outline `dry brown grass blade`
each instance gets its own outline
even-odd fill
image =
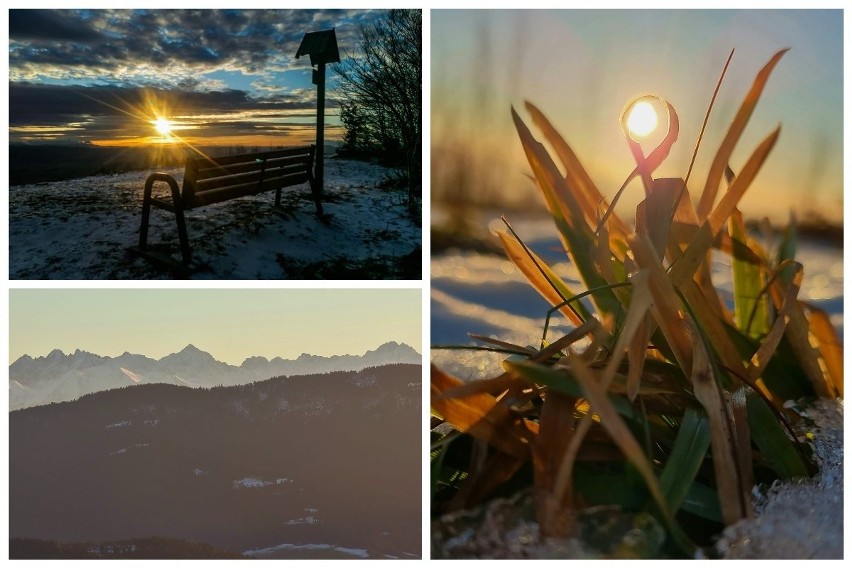
[[[743,101],[715,157],[710,169],[705,186],[699,201],[697,211],[700,218],[706,217],[713,207],[721,180],[730,161],[731,155],[745,128],[758,102],[764,87],[773,69],[778,62],[788,49],[784,49],[774,55],[758,74],[750,90]]]
[[[806,305],[810,315],[811,331],[819,344],[819,351],[826,365],[834,389],[839,397],[843,397],[843,349],[835,329],[830,320],[829,315],[824,311],[811,305]]]
[[[731,418],[734,432],[734,445],[737,462],[737,470],[740,476],[739,488],[741,493],[740,498],[744,508],[744,514],[748,517],[753,517],[751,490],[754,484],[752,444],[750,426],[748,419],[746,396],[748,387],[743,386],[732,393],[723,390],[728,414]]]
[[[568,225],[571,231],[581,234],[590,232],[585,220],[585,214],[576,197],[567,186],[564,179],[549,154],[541,143],[536,140],[516,111],[512,107],[512,116],[528,161],[550,209],[555,218],[562,218]]]
[[[751,358],[747,372],[750,380],[755,381],[762,374],[776,350],[783,336],[789,321],[789,314],[794,305],[798,305],[796,300],[801,284],[803,276],[803,268],[801,264],[795,263],[795,269],[792,280],[787,286],[784,297],[778,310],[775,321],[760,346]]]
[[[565,300],[574,296],[572,292],[566,288],[563,292],[558,289],[562,280],[534,253],[521,245],[518,240],[504,231],[498,231],[497,234],[508,257],[526,277],[535,290],[553,307],[562,304]],[[570,307],[564,306],[559,311],[575,325],[582,325],[582,321]]]
[[[496,377],[485,379],[474,380],[466,382],[460,382],[459,386],[453,387],[443,391],[439,394],[433,394],[433,407],[435,399],[441,399],[445,400],[454,399],[459,399],[481,394],[486,394],[496,398],[502,393],[508,390],[517,384],[520,380],[508,373],[504,373]]]
[[[747,510],[742,499],[741,478],[738,468],[738,457],[735,444],[735,430],[725,404],[719,385],[715,379],[707,351],[702,341],[697,338],[693,343],[694,349],[691,377],[695,395],[706,411],[711,431],[711,450],[716,481],[724,524],[730,525],[747,516]]]
[[[607,203],[576,155],[564,139],[552,125],[542,112],[533,104],[527,101],[525,106],[537,127],[541,130],[545,137],[549,141],[566,170],[566,181],[571,188],[575,190],[579,202],[586,215],[587,222],[592,226],[596,220],[596,212],[602,203],[606,208]],[[612,237],[624,243],[630,231],[626,224],[616,216],[612,216],[608,222],[608,227]]]
[[[780,132],[780,127],[774,131],[762,142],[751,156],[740,174],[732,184],[717,206],[702,225],[684,252],[675,262],[671,271],[671,278],[675,286],[679,286],[694,275],[713,245],[715,239],[737,206],[740,200],[756,176],[775,144]],[[698,217],[702,217],[700,209]]]
[[[636,219],[637,225],[636,232],[640,234],[646,234],[654,247],[655,251],[659,257],[663,258],[669,238],[673,214],[675,210],[676,200],[683,190],[683,181],[678,178],[660,178],[654,180],[650,193],[644,201],[640,203],[641,211],[638,207]]]
[[[550,389],[546,396],[541,409],[539,434],[532,445],[536,509],[541,530],[543,535],[567,537],[574,533],[573,518],[573,492],[569,490],[557,495],[555,491],[557,479],[562,459],[575,433],[574,407],[577,399]]]
[[[647,238],[637,234],[631,239],[630,244],[636,262],[639,267],[647,270],[649,277],[649,287],[653,302],[652,312],[671,349],[681,368],[686,372],[692,368],[692,351],[691,340],[687,332],[685,317],[680,305],[680,301],[668,277],[662,268],[661,261],[657,256]]]
[[[632,295],[626,318],[604,373],[607,389],[622,360],[626,349],[629,363],[626,388],[629,399],[633,401],[639,393],[640,383],[647,354],[648,339],[653,330],[649,315],[649,311],[652,304],[652,297],[649,287],[649,276],[647,270],[640,270],[629,277],[632,284]]]
[[[445,510],[450,511],[468,509],[479,504],[485,500],[497,489],[513,477],[526,461],[501,452],[488,452],[487,444],[480,440],[475,440],[467,479]]]
[[[837,396],[833,383],[824,371],[820,363],[819,352],[810,342],[810,326],[800,303],[796,302],[791,306],[788,315],[790,320],[784,332],[796,357],[818,396],[832,398]],[[776,277],[769,284],[770,294],[776,309],[780,309],[783,304],[786,293],[786,284]]]
[[[462,398],[447,399],[442,396],[444,392],[462,385],[462,381],[442,371],[433,365],[431,369],[431,404],[433,409],[442,416],[444,420],[460,430],[488,443],[500,451],[519,459],[529,458],[529,443],[533,435],[527,427],[519,414],[504,404],[499,404],[494,397],[484,394],[478,394]]]
[[[627,459],[632,463],[644,480],[651,495],[664,517],[670,522],[672,515],[650,462],[639,444],[636,440],[607,397],[605,376],[597,378],[593,375],[592,371],[579,356],[571,355],[570,362],[572,372],[579,383],[592,409],[600,418],[600,423],[606,430]]]
[[[531,354],[535,353],[535,349],[526,346],[522,346],[486,336],[472,333],[468,336],[483,343],[488,344],[514,352]]]

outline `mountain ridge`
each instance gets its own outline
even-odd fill
[[[117,357],[102,356],[78,349],[68,355],[56,348],[46,356],[34,358],[25,353],[9,366],[10,411],[57,402],[75,400],[87,394],[140,384],[165,383],[201,388],[245,384],[274,377],[317,374],[338,371],[357,371],[365,368],[397,363],[423,363],[420,353],[405,343],[390,341],[360,355],[342,355],[322,356],[303,353],[295,359],[274,358],[270,359],[260,356],[247,357],[240,366],[236,366],[217,360],[209,353],[189,344],[181,350],[156,359],[126,351]]]

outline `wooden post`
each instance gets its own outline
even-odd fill
[[[324,120],[326,80],[326,63],[336,63],[340,61],[335,29],[306,33],[296,53],[296,58],[306,55],[310,56],[311,66],[317,65],[317,69],[312,71],[312,81],[317,87],[317,110],[314,182],[317,189],[317,194],[321,196],[323,192],[324,176]]]
[[[325,62],[319,62],[315,76],[317,87],[317,111],[316,134],[316,156],[315,183],[317,184],[319,195],[323,195],[324,181],[324,120],[325,98]]]

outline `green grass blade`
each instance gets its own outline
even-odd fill
[[[767,296],[761,293],[765,286],[764,272],[756,265],[733,256],[732,263],[735,315],[737,327],[751,338],[760,338],[769,332],[769,321],[768,300]],[[729,226],[734,245],[748,249],[747,240],[742,214],[736,209],[730,219]]]
[[[748,416],[752,439],[774,471],[783,479],[808,476],[808,469],[801,456],[794,446],[794,442],[790,440],[776,418],[763,399],[751,391],[746,398]]]
[[[564,370],[560,370],[533,363],[519,357],[509,357],[503,364],[505,368],[520,377],[534,384],[540,384],[563,394],[575,397],[584,397],[584,392],[574,377]],[[608,395],[609,400],[618,413],[628,418],[635,418],[635,412],[632,406],[624,396]]]
[[[706,414],[697,408],[688,408],[685,413],[676,437],[675,442],[660,478],[660,486],[669,503],[672,510],[677,512],[686,497],[698,471],[707,454],[711,438],[710,429]]]

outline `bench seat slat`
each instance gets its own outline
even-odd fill
[[[223,187],[194,193],[191,201],[183,203],[186,208],[193,208],[250,195],[254,195],[263,192],[301,183],[307,182],[309,178],[305,172],[300,172],[264,180],[260,183],[256,182],[236,185],[230,185]]]
[[[251,183],[256,183],[260,180],[265,179],[276,178],[298,173],[305,174],[307,170],[306,165],[292,165],[285,167],[268,168],[263,171],[259,170],[241,174],[210,178],[196,181],[194,185],[194,193],[199,193],[232,185],[239,185]]]
[[[283,149],[263,152],[242,154],[212,158],[203,157],[201,158],[192,158],[188,160],[187,165],[191,162],[198,164],[200,168],[212,166],[226,166],[232,164],[238,164],[244,162],[252,162],[256,160],[265,160],[295,156],[310,156],[313,152],[312,146]]]
[[[194,180],[199,181],[211,178],[221,177],[251,172],[268,170],[281,167],[290,167],[299,168],[305,170],[312,164],[308,156],[299,156],[261,161],[259,160],[251,162],[234,164],[225,166],[210,166],[206,164],[194,173]]]

